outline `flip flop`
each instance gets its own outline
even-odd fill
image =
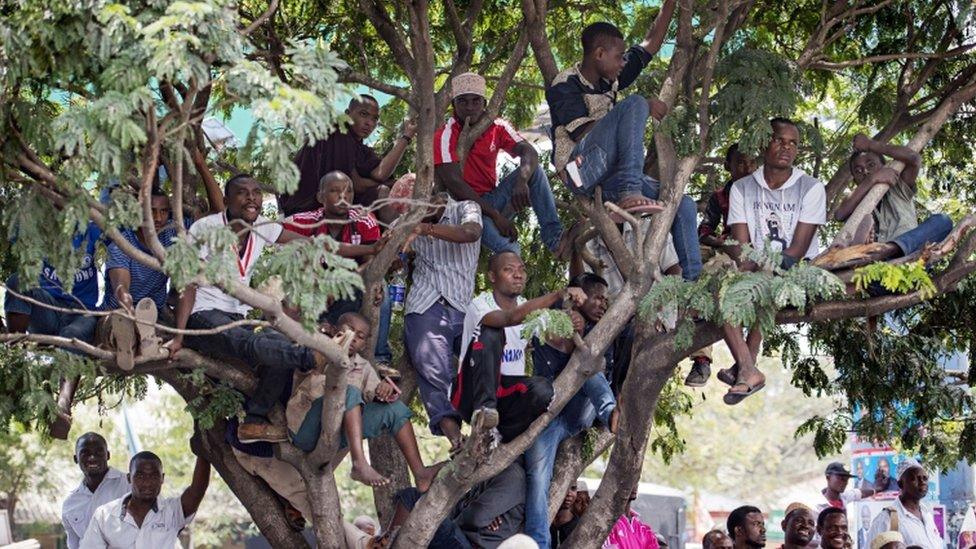
[[[762,390],[765,386],[765,380],[756,385],[752,386],[744,382],[737,382],[736,385],[740,385],[748,387],[747,392],[735,392],[731,390],[724,395],[723,402],[728,405],[735,405],[741,402],[746,398]]]
[[[154,301],[150,298],[142,298],[135,307],[135,314],[136,320],[135,327],[139,337],[139,356],[151,357],[160,353],[160,339],[156,336],[155,325],[158,319],[158,311]]]
[[[117,314],[113,314],[110,320],[112,344],[116,351],[116,362],[119,368],[125,371],[130,371],[134,368],[135,332],[134,323],[129,319]]]
[[[730,386],[731,387],[735,385],[738,377],[739,370],[739,366],[736,362],[732,367],[719,370],[716,375],[717,379]]]

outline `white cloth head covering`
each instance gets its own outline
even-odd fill
[[[451,82],[452,88],[452,99],[465,94],[474,94],[482,97],[486,97],[486,80],[481,76],[472,72],[466,72],[454,77]]]
[[[887,531],[879,534],[871,541],[870,549],[880,549],[886,544],[898,542],[904,543],[904,539],[900,532],[896,531]]]
[[[585,492],[589,493],[588,487],[585,481],[581,479],[579,479],[576,483],[577,488],[577,492]]]
[[[498,549],[538,549],[539,547],[537,543],[530,537],[524,534],[519,533],[507,539],[498,545]]]
[[[354,518],[353,524],[358,528],[365,526],[372,526],[375,532],[378,533],[379,531],[378,523],[372,517],[365,515],[361,515]]]
[[[915,459],[910,457],[906,457],[899,462],[897,469],[896,480],[901,481],[903,475],[909,470],[913,468],[917,468],[922,469],[922,465]]]

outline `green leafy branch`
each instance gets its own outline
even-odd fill
[[[572,321],[569,315],[564,311],[555,309],[543,309],[534,311],[528,314],[522,326],[521,334],[524,339],[529,340],[536,337],[543,345],[553,338],[567,339],[572,337],[574,331]]]
[[[856,269],[852,279],[858,291],[866,291],[874,284],[880,284],[885,290],[897,294],[911,293],[917,291],[922,299],[929,299],[935,296],[938,292],[922,260],[900,265],[895,265],[883,262],[878,262]]]

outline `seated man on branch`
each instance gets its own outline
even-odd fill
[[[559,257],[568,257],[570,241],[569,232],[563,230],[546,174],[540,165],[538,152],[504,119],[497,119],[475,140],[462,165],[457,147],[463,129],[475,125],[486,115],[486,84],[484,78],[474,73],[463,73],[452,80],[452,100],[453,116],[435,132],[434,141],[435,177],[457,201],[473,201],[480,206],[483,217],[482,245],[493,252],[510,251],[518,253],[517,230],[512,221],[516,213],[531,205],[539,225],[542,239],[547,248]],[[497,154],[501,150],[520,160],[519,167],[499,181],[496,166]]]
[[[560,73],[545,92],[552,120],[554,150],[553,159],[557,172],[573,193],[593,197],[597,186],[602,187],[602,198],[633,214],[653,214],[664,208],[656,199],[660,191],[658,183],[644,174],[644,137],[648,115],[660,120],[667,114],[667,107],[660,100],[633,95],[617,102],[617,92],[633,83],[661,46],[676,4],[674,0],[666,0],[643,42],[628,49],[618,28],[608,23],[594,23],[585,28],[582,36],[583,58],[581,63]],[[671,231],[685,280],[695,280],[700,275],[701,261],[697,232],[697,209],[690,197],[682,196]]]
[[[345,112],[350,118],[349,128],[333,131],[326,139],[304,147],[298,153],[295,160],[300,172],[299,188],[292,194],[280,196],[278,200],[279,208],[285,216],[318,209],[317,195],[322,177],[331,171],[340,171],[348,175],[353,181],[357,204],[369,207],[375,200],[385,198],[389,191],[387,183],[399,163],[416,132],[416,123],[412,120],[405,122],[390,151],[380,159],[373,148],[363,143],[376,128],[379,121],[379,103],[373,96],[361,95],[351,100]]]
[[[764,165],[750,175],[735,182],[731,190],[728,221],[733,236],[741,244],[751,244],[759,248],[769,246],[771,250],[782,253],[782,269],[789,269],[798,262],[815,257],[820,249],[816,234],[819,226],[826,222],[826,197],[824,185],[793,165],[798,152],[799,132],[795,122],[784,118],[775,118],[770,121],[773,134],[763,154]],[[719,371],[717,378],[731,386],[723,400],[726,404],[734,405],[765,387],[765,377],[756,366],[762,335],[758,326],[751,328],[747,339],[743,337],[741,328],[725,323],[723,330],[725,340],[735,361],[733,367]],[[757,266],[749,261],[741,260],[740,269],[745,271],[754,270]]]
[[[858,133],[853,140],[854,151],[849,160],[848,165],[856,185],[854,189],[842,202],[834,214],[837,221],[846,221],[875,184],[889,187],[872,212],[872,217],[865,219],[865,224],[873,224],[873,239],[868,237],[871,231],[865,230],[863,225],[858,231],[855,244],[875,242],[856,263],[863,264],[909,255],[923,248],[926,244],[940,242],[952,232],[953,223],[947,215],[940,213],[932,215],[919,224],[915,203],[918,176],[921,169],[921,156],[910,148],[878,142]],[[900,173],[884,165],[886,156],[902,163],[904,167]]]
[[[529,343],[522,334],[522,324],[531,312],[552,307],[559,299],[570,300],[577,306],[586,300],[585,293],[578,287],[555,291],[530,300],[521,297],[527,278],[524,262],[515,252],[501,252],[490,258],[488,277],[492,290],[475,296],[465,313],[459,373],[453,388],[452,403],[464,419],[469,421],[475,429],[487,430],[497,426],[502,442],[508,442],[520,434],[548,408],[554,394],[551,382],[543,377],[526,375],[525,353]]]

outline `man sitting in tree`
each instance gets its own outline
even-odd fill
[[[199,352],[225,359],[242,360],[257,370],[260,379],[254,392],[244,405],[247,415],[239,430],[240,439],[245,442],[259,441],[280,442],[288,439],[286,429],[269,423],[268,414],[290,383],[294,370],[309,371],[316,367],[325,367],[325,357],[307,347],[296,344],[279,331],[272,329],[255,330],[252,326],[236,326],[216,333],[186,336],[186,345]],[[233,176],[225,185],[226,211],[205,217],[195,222],[190,228],[189,235],[200,240],[213,227],[228,226],[238,234],[234,257],[215,256],[205,245],[200,248],[201,261],[231,259],[240,284],[249,285],[255,264],[266,246],[305,238],[260,215],[263,193],[259,182],[248,174]],[[243,319],[251,308],[214,285],[190,285],[182,292],[176,314],[176,327],[182,329],[187,328],[209,330]],[[172,354],[183,348],[184,336],[179,334],[166,344]]]
[[[493,252],[506,251],[519,252],[518,235],[512,219],[517,212],[531,205],[539,224],[542,241],[550,251],[561,256],[569,253],[569,232],[564,232],[546,175],[539,163],[538,152],[505,120],[498,118],[475,140],[462,166],[457,148],[462,129],[476,124],[486,115],[486,84],[484,78],[474,73],[463,73],[452,80],[452,100],[453,116],[435,132],[434,141],[435,178],[445,186],[453,198],[459,201],[473,201],[480,206],[483,217],[482,245]],[[499,181],[496,169],[497,154],[501,150],[520,159],[519,168]]]
[[[601,369],[586,380],[579,391],[550,423],[525,454],[527,486],[525,533],[531,537],[542,547],[550,545],[549,510],[549,489],[557,450],[562,441],[591,426],[594,420],[598,420],[612,432],[616,432],[618,408],[605,371]],[[580,305],[573,307],[569,314],[573,320],[575,331],[583,338],[605,314],[608,305],[607,282],[593,273],[583,273],[570,281],[569,288],[578,288],[585,292],[586,300]],[[533,360],[534,372],[552,381],[563,371],[576,347],[572,338],[551,338],[543,345],[538,340],[533,341]],[[612,368],[613,350],[612,344],[606,354],[607,366]]]
[[[644,137],[648,115],[660,120],[667,114],[667,107],[655,98],[648,99],[635,95],[618,102],[616,92],[631,85],[661,46],[676,4],[674,0],[666,0],[642,43],[627,49],[620,29],[608,23],[594,23],[585,28],[582,35],[583,59],[581,63],[560,73],[545,92],[552,120],[555,168],[572,192],[592,197],[598,184],[602,189],[602,198],[636,214],[647,214],[661,211],[662,207],[657,201],[659,184],[644,174]],[[672,235],[685,279],[696,280],[702,268],[697,233],[697,210],[693,201],[683,196],[672,227]]]
[[[728,221],[733,237],[741,244],[750,244],[759,249],[766,247],[782,254],[782,268],[789,269],[799,261],[815,257],[819,249],[816,233],[819,226],[826,222],[826,196],[823,184],[792,165],[797,155],[799,132],[795,123],[785,118],[775,118],[770,121],[773,134],[763,153],[763,166],[750,175],[735,182],[731,190]],[[727,324],[723,326],[725,340],[735,361],[734,367],[719,371],[718,378],[731,386],[724,398],[726,404],[734,405],[765,387],[765,376],[755,367],[762,336],[758,327],[751,328],[747,339],[743,337],[741,328]],[[740,258],[740,269],[755,270],[755,264]]]
[[[553,394],[552,383],[543,377],[526,377],[525,353],[528,343],[522,333],[522,323],[531,312],[549,308],[561,299],[570,300],[578,306],[586,300],[585,292],[578,288],[568,288],[528,300],[521,297],[527,280],[525,266],[519,255],[513,252],[501,252],[490,258],[488,277],[492,289],[477,296],[470,302],[465,315],[458,378],[453,388],[452,403],[473,426],[489,429],[497,426],[503,442],[508,442],[520,434],[549,407]]]
[[[374,131],[379,121],[379,103],[373,96],[361,95],[350,102],[345,112],[351,119],[349,127],[343,130],[336,130],[325,139],[303,148],[298,153],[295,160],[300,172],[299,188],[292,194],[280,196],[278,200],[280,210],[287,216],[317,209],[319,205],[317,198],[321,178],[329,172],[339,171],[349,175],[353,182],[357,205],[370,206],[376,199],[385,198],[389,191],[385,183],[390,179],[416,132],[416,124],[413,120],[405,123],[391,150],[382,159],[364,142]]]

